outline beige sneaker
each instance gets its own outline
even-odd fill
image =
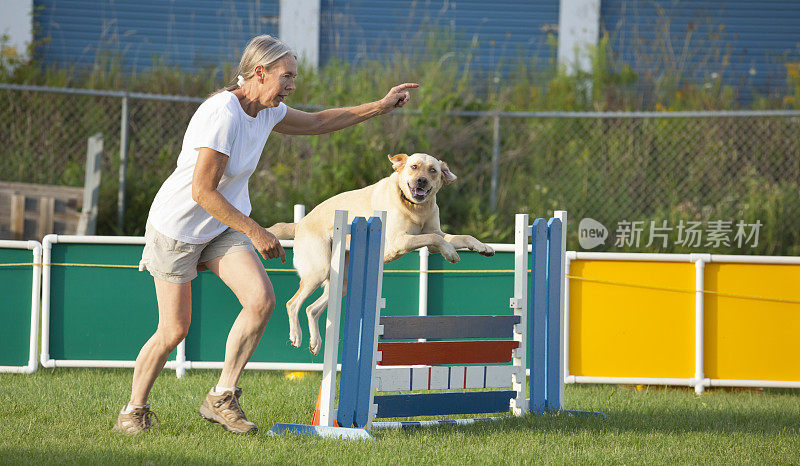
[[[200,416],[209,421],[221,424],[223,428],[230,432],[243,434],[244,433],[254,433],[258,432],[257,426],[253,423],[247,420],[245,415],[239,403],[239,399],[242,393],[242,389],[237,387],[234,391],[229,390],[219,395],[212,394],[213,389],[207,395],[199,410]]]
[[[160,425],[157,417],[154,412],[149,409],[149,404],[141,408],[135,408],[129,413],[124,413],[125,408],[121,411],[115,424],[112,429],[113,431],[131,435],[150,430],[152,423],[151,418],[155,418],[157,425]]]

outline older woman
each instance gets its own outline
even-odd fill
[[[142,348],[136,360],[130,400],[120,412],[114,430],[131,434],[150,429],[152,413],[147,402],[149,392],[171,353],[187,334],[191,319],[191,282],[199,270],[211,270],[230,288],[240,301],[242,308],[228,335],[223,368],[218,382],[208,393],[198,412],[202,417],[234,433],[256,433],[257,427],[246,418],[238,402],[242,392],[237,383],[245,365],[255,350],[275,306],[275,295],[270,281],[255,251],[266,259],[279,258],[285,263],[284,251],[275,237],[249,217],[251,206],[248,193],[248,180],[256,167],[270,131],[296,135],[324,134],[350,126],[401,107],[409,100],[409,89],[419,85],[407,83],[394,87],[380,100],[353,107],[330,109],[315,113],[307,113],[285,106],[284,101],[295,89],[297,59],[286,45],[271,36],[263,35],[251,39],[241,58],[237,83],[213,95],[201,104],[189,123],[175,170],[164,183],[153,201],[146,228],[146,242],[140,267],[147,269],[154,278],[159,316],[158,329]]]

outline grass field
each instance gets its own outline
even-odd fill
[[[171,370],[161,375],[151,396],[152,407],[161,421],[151,434],[129,437],[114,434],[110,429],[129,392],[131,370],[69,369],[44,369],[33,375],[0,374],[0,464],[214,463],[357,464],[456,463],[618,463],[800,463],[800,391],[784,390],[748,391],[713,390],[697,397],[690,389],[653,387],[642,389],[613,386],[566,386],[566,408],[605,411],[607,420],[559,415],[533,416],[465,427],[454,426],[398,431],[377,431],[375,441],[339,441],[297,436],[270,437],[265,433],[275,421],[309,422],[321,378],[316,372],[298,381],[286,380],[281,372],[246,372],[240,384],[246,389],[241,401],[248,417],[263,429],[256,436],[235,436],[200,418],[196,411],[207,389],[216,381],[216,371],[191,371],[180,381]]]

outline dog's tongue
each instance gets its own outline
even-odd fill
[[[426,195],[426,191],[420,188],[415,188],[412,190],[412,194],[416,197],[423,197]]]

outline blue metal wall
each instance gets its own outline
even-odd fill
[[[246,1],[240,0],[34,0],[36,22],[39,26],[36,31],[37,39],[48,39],[40,49],[39,54],[46,64],[81,67],[92,66],[101,54],[108,52],[121,56],[126,70],[141,70],[152,66],[154,60],[162,60],[166,64],[193,71],[202,66],[220,66],[226,63],[237,64],[242,50],[252,36],[264,33],[278,35],[279,0]]]
[[[624,61],[642,75],[659,73],[666,68],[673,67],[680,74],[701,85],[716,85],[715,80],[720,78],[726,84],[738,86],[742,95],[763,94],[785,89],[787,72],[784,62],[800,62],[800,1],[792,0],[601,0],[601,26],[610,34],[612,50]],[[720,76],[714,79],[713,72]]]
[[[528,63],[543,68],[552,67],[556,49],[547,44],[547,31],[554,31],[558,24],[558,0],[533,1],[527,0],[507,0],[500,2],[480,0],[461,0],[455,1],[437,0],[401,1],[383,0],[321,0],[320,58],[323,64],[334,57],[356,63],[366,60],[389,60],[395,51],[414,51],[422,54],[426,51],[425,37],[427,31],[435,30],[453,38],[455,47],[444,51],[433,49],[441,58],[449,51],[456,52],[450,59],[463,61],[471,50],[473,69],[488,72],[499,70],[506,72],[515,67],[521,55]]]
[[[724,82],[741,88],[743,94],[775,92],[786,88],[786,62],[800,62],[800,0],[601,0],[601,25],[612,37],[612,49],[623,63],[631,65],[645,79],[667,70],[700,84],[714,85],[713,72]],[[48,38],[38,53],[46,64],[92,66],[105,51],[120,55],[126,68],[140,70],[150,67],[155,59],[185,70],[236,62],[249,37],[262,33],[278,34],[279,0],[35,0],[38,39]],[[439,0],[396,1],[392,0],[321,0],[320,63],[336,58],[356,63],[371,59],[390,59],[394,51],[434,52],[438,57],[462,61],[470,57],[472,70],[507,73],[516,66],[520,57],[529,65],[545,70],[553,66],[555,51],[547,39],[558,23],[558,0],[531,1]],[[452,48],[426,49],[425,34],[432,29],[452,38]]]

